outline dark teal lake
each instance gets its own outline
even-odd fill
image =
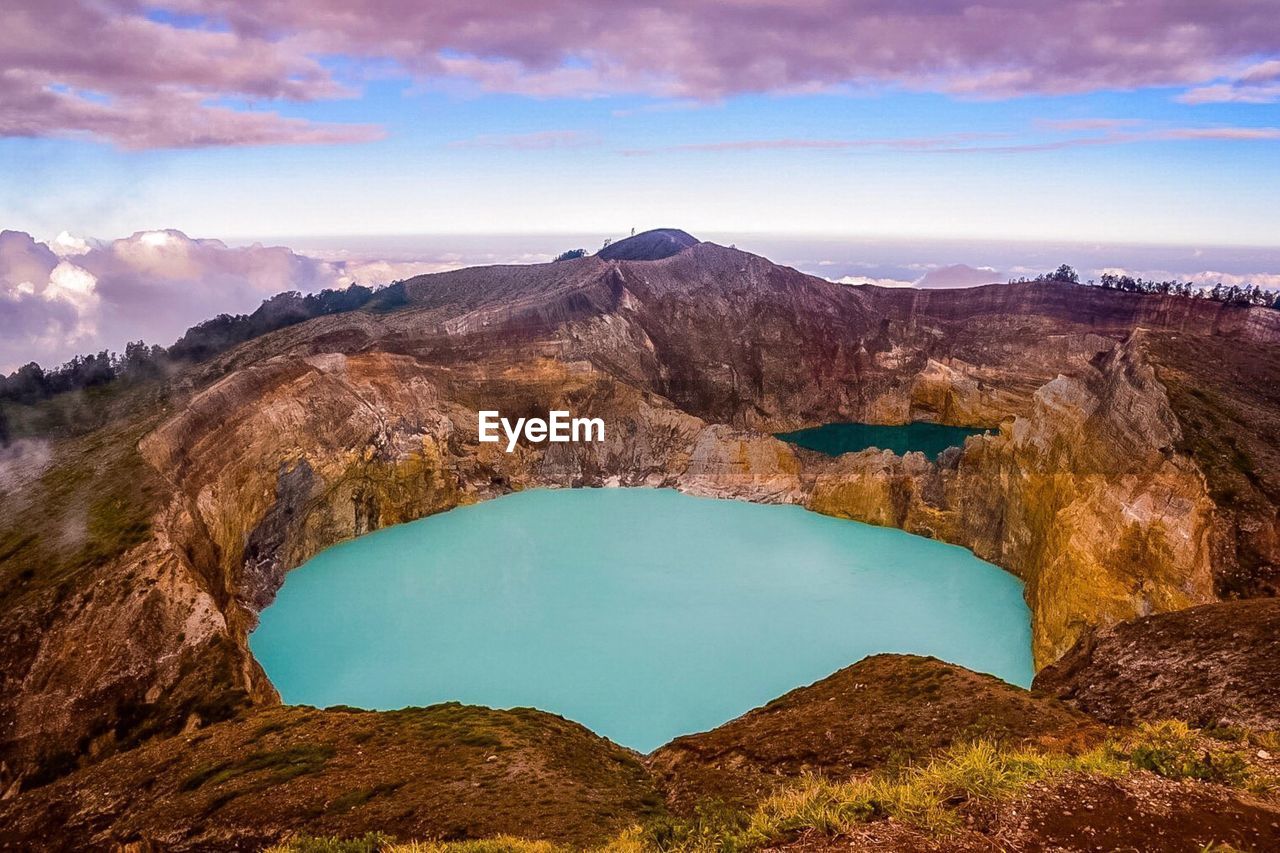
[[[679,735],[710,728],[878,651],[932,655],[1027,686],[1033,676],[1028,612],[1019,580],[963,549],[895,530],[827,517],[795,507],[695,498],[669,490],[637,489],[531,490],[382,530],[328,549],[288,575],[275,603],[264,611],[249,644],[286,702],[388,709],[453,700],[496,707],[531,706],[566,716],[621,744],[646,752]]]
[[[962,446],[969,436],[981,434],[986,430],[950,426],[921,422],[914,422],[906,425],[890,426],[854,423],[833,423],[798,431],[776,434],[779,438],[802,447],[831,455],[860,451],[870,448],[890,450],[899,455],[914,451],[922,452],[931,459],[936,459],[939,454],[948,448]]]

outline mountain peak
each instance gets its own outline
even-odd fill
[[[679,229],[662,228],[650,230],[610,244],[597,253],[598,257],[608,260],[647,261],[658,260],[672,256],[700,242],[688,233]]]

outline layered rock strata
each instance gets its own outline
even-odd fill
[[[1240,526],[1275,510],[1263,488],[1252,516],[1236,516],[1206,476],[1201,427],[1173,402],[1161,377],[1190,341],[1249,348],[1279,364],[1280,315],[1207,303],[1050,285],[1009,285],[946,293],[840,287],[732,249],[701,243],[657,262],[584,259],[540,266],[478,268],[414,279],[403,286],[405,307],[323,317],[258,338],[168,382],[162,402],[137,416],[135,428],[80,440],[76,446],[129,461],[149,515],[132,543],[46,579],[33,553],[59,553],[60,541],[17,538],[0,629],[11,641],[0,671],[0,777],[11,792],[150,737],[223,718],[242,705],[273,702],[276,694],[247,650],[246,635],[288,571],[324,547],[371,530],[525,487],[664,485],[703,495],[805,505],[816,511],[905,529],[965,546],[1026,580],[1038,665],[1053,662],[1091,627],[1206,602],[1225,592],[1224,573],[1247,557],[1254,577],[1268,577],[1270,552],[1242,552]],[[937,460],[868,451],[832,459],[794,448],[769,436],[773,431],[841,420],[900,424],[914,418],[994,429]],[[483,407],[517,418],[558,408],[606,420],[607,440],[601,444],[519,446],[512,455],[476,439],[476,412]],[[57,497],[70,445],[54,443],[42,486],[70,508],[89,501],[97,480]],[[32,504],[22,492],[0,496],[5,507]],[[1237,595],[1261,591],[1252,581],[1232,588]]]

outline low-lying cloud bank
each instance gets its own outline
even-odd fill
[[[925,289],[963,288],[995,283],[1003,281],[1000,272],[991,267],[972,267],[965,264],[942,265],[929,268],[917,278],[910,280],[891,278],[881,278],[859,275],[847,275],[835,280],[838,284],[868,284],[886,287],[915,287]]]
[[[853,285],[872,285],[884,287],[911,287],[923,289],[941,289],[964,288],[1003,283],[1012,278],[1031,277],[1051,270],[1017,266],[1005,274],[990,266],[973,267],[965,264],[908,266],[923,266],[927,271],[913,279],[899,278],[862,274],[848,274],[832,279],[835,283]],[[1260,273],[1244,274],[1207,270],[1192,272],[1179,272],[1166,269],[1113,267],[1085,268],[1078,270],[1082,280],[1099,279],[1105,274],[1125,276],[1154,281],[1176,280],[1189,282],[1196,287],[1211,288],[1216,285],[1245,287],[1253,285],[1270,290],[1280,289],[1280,273]]]
[[[372,287],[421,274],[474,265],[545,262],[568,247],[599,245],[600,235],[473,235],[289,240],[296,248],[260,245],[232,246],[218,240],[192,238],[178,230],[143,231],[115,241],[91,241],[65,234],[43,242],[22,231],[0,231],[0,375],[32,361],[52,368],[83,352],[121,351],[130,340],[169,346],[189,327],[221,313],[250,313],[265,299],[285,291],[315,292],[356,283]],[[1216,249],[1197,250],[1065,245],[1008,247],[881,241],[808,243],[804,240],[774,241],[755,237],[742,248],[843,284],[928,288],[968,287],[1051,271],[1061,262],[1075,263],[1083,280],[1109,273],[1159,280],[1188,280],[1200,286],[1255,284],[1265,288],[1280,288],[1280,272],[1249,272],[1255,269],[1280,269],[1280,253],[1270,250]],[[711,235],[713,240],[729,245],[741,235]],[[991,263],[948,263],[957,256]],[[1126,268],[1104,264],[1128,261]]]
[[[327,259],[300,254],[282,246],[231,247],[218,240],[194,239],[177,230],[138,232],[127,238],[99,243],[63,235],[44,243],[21,231],[0,231],[0,374],[33,360],[47,366],[62,363],[78,353],[122,349],[126,342],[139,339],[169,345],[192,325],[221,313],[251,312],[265,298],[284,291],[312,292],[355,283],[373,285],[458,266],[451,258],[393,262],[361,258]]]

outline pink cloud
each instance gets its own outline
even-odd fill
[[[1151,138],[1159,139],[1212,140],[1227,140],[1250,141],[1280,139],[1280,128],[1274,127],[1205,127],[1203,128],[1179,128],[1151,133]]]
[[[19,0],[6,4],[0,42],[0,136],[86,135],[132,149],[221,145],[299,144],[369,141],[381,133],[370,126],[325,124],[284,117],[269,111],[234,109],[213,103],[222,98],[305,101],[332,98],[354,93],[333,79],[315,58],[287,40],[269,40],[239,33],[173,27],[150,21],[134,3]]]
[[[1234,80],[1192,88],[1178,97],[1181,102],[1192,104],[1231,102],[1246,103],[1274,103],[1280,100],[1280,60],[1269,60],[1249,67]]]
[[[511,135],[483,134],[450,143],[450,147],[459,148],[505,148],[521,150],[580,147],[597,143],[599,139],[595,135],[575,130],[554,130]]]
[[[892,87],[986,98],[1161,86],[1185,87],[1184,100],[1273,100],[1280,92],[1274,67],[1280,47],[1274,0],[1222,0],[1214,3],[1132,0],[1126,2],[1001,0],[980,3],[963,0],[725,0],[715,3],[657,0],[633,3],[543,0],[488,4],[459,0],[372,0],[357,6],[337,0],[175,0],[162,6],[209,26],[176,26],[152,20],[139,0],[15,0],[7,4],[0,39],[0,134],[87,134],[129,147],[355,141],[376,137],[374,128],[319,125],[270,112],[227,108],[225,102],[311,101],[353,94],[353,81],[339,79],[324,60],[340,56],[342,67],[392,69],[430,85],[456,85],[541,97],[590,97],[628,92],[705,103],[741,93],[834,92]]]
[[[885,287],[907,288],[913,286],[913,282],[904,280],[889,278],[878,278],[862,275],[847,275],[833,281],[838,284],[853,285],[869,285]]]
[[[1059,150],[1072,148],[1129,144],[1143,142],[1166,142],[1208,140],[1233,141],[1266,141],[1280,139],[1280,127],[1255,127],[1221,126],[1160,128],[1124,131],[1111,129],[1144,124],[1141,120],[1110,119],[1081,122],[1037,122],[1042,127],[1074,131],[1102,130],[1107,131],[1090,135],[1071,135],[1039,142],[1003,144],[983,144],[982,140],[1005,136],[998,133],[962,133],[925,137],[822,139],[785,138],[742,140],[725,140],[650,148],[624,149],[621,154],[634,156],[665,152],[741,152],[779,150],[811,150],[844,151],[860,149],[878,149],[948,154],[981,153],[1009,154]]]
[[[1143,124],[1143,120],[1130,118],[1074,118],[1072,119],[1040,119],[1035,122],[1037,126],[1052,130],[1063,131],[1089,131],[1114,130]]]
[[[863,275],[848,275],[836,280],[836,283],[858,285],[868,284],[884,287],[914,287],[924,289],[940,289],[963,288],[999,282],[1002,275],[992,267],[980,267],[976,268],[963,264],[930,267],[922,276],[913,281],[893,278],[876,278]]]
[[[205,104],[200,96],[189,92],[167,92],[127,97],[106,103],[67,93],[22,85],[12,86],[9,74],[0,78],[0,136],[31,137],[62,135],[82,135],[109,140],[124,149],[183,148],[233,145],[309,144],[364,142],[382,137],[381,129],[366,125],[344,125],[316,123],[263,111],[244,111]]]
[[[784,138],[743,140],[728,140],[674,145],[661,148],[647,148],[625,149],[622,153],[629,155],[642,155],[665,151],[710,152],[788,150],[839,150],[862,149],[927,150],[943,149],[966,142],[1002,136],[996,133],[970,133],[966,132],[922,137],[878,137],[831,139]]]

